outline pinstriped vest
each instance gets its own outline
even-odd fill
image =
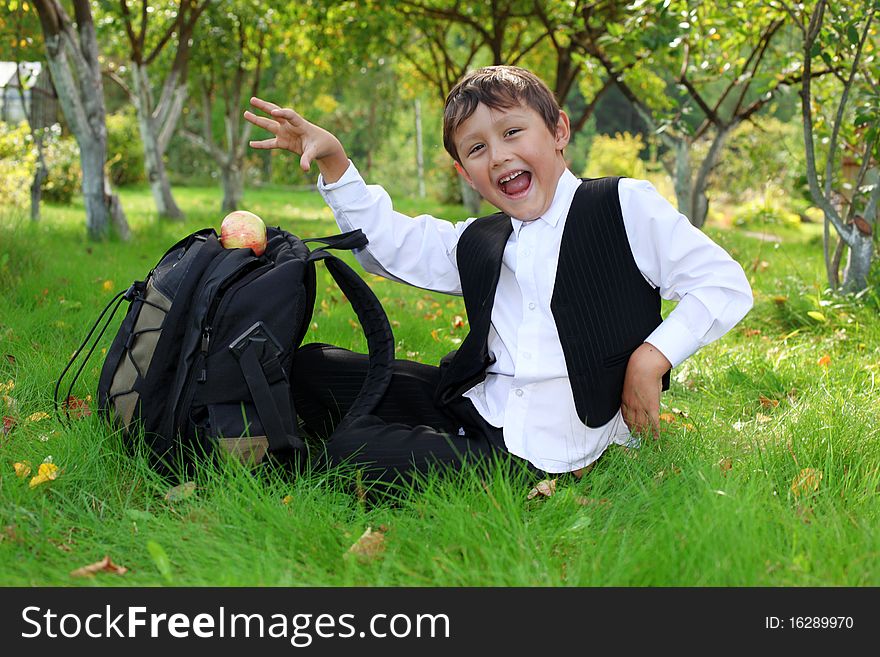
[[[661,322],[659,293],[642,276],[636,264],[626,236],[617,188],[619,177],[583,180],[574,196],[563,231],[551,306],[564,356],[578,416],[589,427],[598,428],[611,420],[620,407],[623,384],[629,356]],[[485,378],[487,367],[492,363],[487,344],[492,309],[501,268],[503,252],[513,228],[508,215],[497,213],[474,221],[462,234],[457,247],[457,258],[470,332],[450,361],[444,363],[436,398],[441,405],[448,404]],[[663,389],[669,388],[668,372],[663,378]]]

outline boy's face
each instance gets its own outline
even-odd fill
[[[528,221],[539,217],[550,207],[560,177],[566,166],[562,153],[570,138],[570,128],[567,115],[561,111],[554,134],[550,132],[539,114],[531,108],[523,104],[507,109],[491,109],[480,102],[472,115],[461,124],[455,134],[454,139],[461,162],[456,164],[457,170],[482,197],[507,214],[519,220]]]

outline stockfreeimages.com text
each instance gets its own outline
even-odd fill
[[[213,613],[200,613],[193,615],[182,613],[155,613],[142,606],[125,607],[123,611],[113,611],[108,604],[102,612],[86,614],[66,613],[60,615],[48,609],[30,605],[22,610],[22,618],[29,628],[20,635],[24,638],[131,638],[160,637],[183,638],[195,637],[208,639],[233,638],[265,638],[288,639],[294,647],[307,647],[317,638],[407,638],[450,638],[450,620],[446,614],[373,614],[359,631],[355,614],[321,614],[303,613],[293,614],[231,613],[221,606]]]

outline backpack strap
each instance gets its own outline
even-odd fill
[[[350,409],[337,428],[342,427],[355,418],[372,412],[381,400],[391,381],[394,356],[394,338],[387,316],[379,300],[370,288],[356,272],[342,260],[323,249],[317,249],[309,255],[309,262],[323,260],[334,279],[350,302],[362,326],[367,341],[369,356],[368,372],[360,391]],[[359,248],[366,245],[366,237],[358,230],[333,237],[316,240],[325,243],[327,248]]]
[[[229,349],[237,359],[246,383],[250,392],[269,444],[269,451],[277,454],[294,450],[305,450],[304,442],[296,435],[296,430],[292,423],[293,410],[289,392],[289,383],[280,362],[281,346],[262,321],[258,321],[228,346]]]

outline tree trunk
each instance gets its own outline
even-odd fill
[[[221,168],[221,175],[224,194],[221,209],[223,213],[228,213],[234,211],[240,207],[243,195],[243,176],[240,164],[233,159],[230,163],[225,163]]]
[[[470,216],[474,217],[479,216],[482,199],[479,193],[468,184],[463,177],[459,176],[459,181],[463,205],[467,210]]]
[[[691,197],[691,213],[688,217],[694,226],[702,229],[708,216],[709,201],[708,190],[711,174],[717,164],[727,137],[736,124],[719,126],[705,158],[701,164],[692,186]]]
[[[87,231],[90,238],[94,240],[101,240],[106,238],[110,232],[111,220],[111,205],[112,199],[106,195],[104,169],[106,158],[106,150],[96,140],[91,141],[80,141],[80,145],[82,176],[82,189],[87,218]]]
[[[849,253],[847,265],[845,269],[842,289],[844,293],[861,291],[867,287],[869,273],[871,269],[873,252],[873,240],[871,235],[866,235],[858,231],[853,231],[852,241],[849,245]]]
[[[685,139],[677,139],[676,144],[673,182],[679,212],[687,216],[691,222],[694,209],[692,205],[693,200],[691,183],[692,177],[690,155],[690,143]]]
[[[37,150],[38,157],[37,166],[31,186],[31,217],[32,221],[40,221],[41,207],[42,187],[48,175],[48,171],[45,160],[43,140],[43,129],[32,129],[32,133]]]
[[[146,171],[159,218],[183,221],[184,215],[173,197],[164,162],[164,151],[153,115],[150,84],[146,64],[132,64],[135,92],[135,100],[139,129],[144,151]]]
[[[131,235],[117,195],[113,194],[105,174],[107,138],[103,92],[97,40],[89,3],[85,0],[74,0],[76,28],[58,0],[37,0],[35,6],[40,18],[46,48],[47,60],[62,110],[80,148],[87,233],[91,239],[104,239],[113,226],[121,238],[126,239]]]

